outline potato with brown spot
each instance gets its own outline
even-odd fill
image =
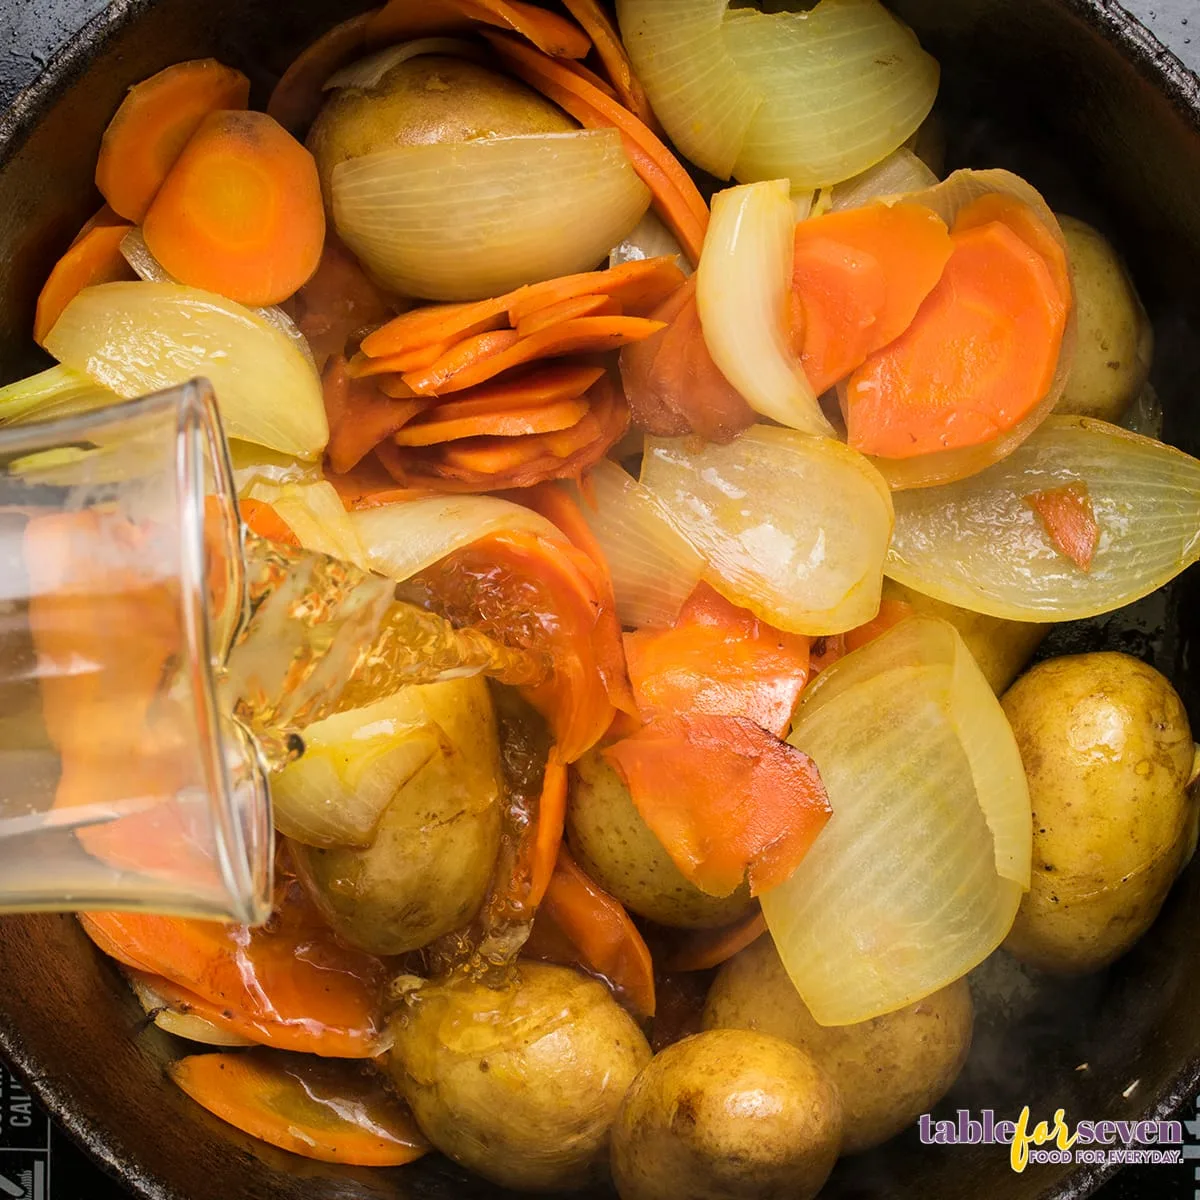
[[[1001,699],[1015,734],[1029,782],[1033,813],[1033,881],[1004,947],[1021,960],[1048,971],[1070,974],[1099,970],[1129,950],[1154,921],[1193,843],[1197,801],[1188,797],[1194,750],[1186,712],[1177,693],[1161,674],[1137,660],[1121,653],[1095,653],[1048,660],[1027,673]]]
[[[843,1125],[842,1104],[835,1084],[807,1053],[780,1039],[742,1030],[714,1030],[689,1037],[665,1049],[637,1076],[622,1103],[612,1135],[611,1167],[620,1200],[809,1200],[821,1189],[839,1154]]]
[[[843,1102],[845,1119],[844,1153],[855,1153],[878,1145],[906,1129],[942,1098],[956,1080],[970,1048],[974,1015],[968,983],[963,979],[897,1012],[847,1026],[819,1026],[788,976],[771,939],[764,936],[723,965],[709,991],[703,1018],[705,1029],[730,1028],[747,1029],[781,1038],[808,1052],[836,1084]]]

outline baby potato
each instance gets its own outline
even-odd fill
[[[620,1200],[809,1200],[821,1189],[837,1158],[842,1138],[842,1104],[835,1084],[807,1053],[781,1039],[743,1030],[716,1030],[691,1036],[665,1049],[637,1076],[622,1102],[612,1134],[611,1167]]]
[[[583,869],[601,886],[637,914],[662,925],[685,928],[719,928],[734,922],[747,913],[753,902],[745,885],[726,898],[706,895],[685,878],[640,815],[625,784],[597,749],[575,763],[566,821],[569,845]]]
[[[329,925],[348,943],[375,954],[393,955],[416,949],[470,921],[485,898],[499,846],[501,821],[499,757],[495,719],[486,683],[476,677],[428,685],[425,691],[426,713],[445,734],[446,746],[397,793],[382,816],[373,843],[364,849],[345,846],[326,848],[290,843],[291,855],[299,874]]]
[[[838,1087],[844,1110],[843,1153],[855,1153],[879,1145],[912,1124],[949,1090],[959,1073],[970,1049],[974,1012],[967,980],[960,980],[922,1000],[890,1014],[848,1026],[824,1027],[816,1022],[790,980],[770,938],[762,937],[723,965],[711,987],[703,1015],[704,1027],[748,1029],[780,1038],[806,1051]]]
[[[1075,293],[1078,339],[1074,360],[1064,392],[1056,406],[1056,412],[1080,414],[1112,422],[1119,421],[1146,384],[1153,356],[1153,331],[1130,277],[1110,243],[1096,229],[1074,217],[1058,217],[1066,240]]]
[[[1186,795],[1194,751],[1186,713],[1177,693],[1161,673],[1121,653],[1094,653],[1048,660],[1021,677],[1002,699],[1028,775],[1033,812],[1033,880],[1004,947],[1023,961],[1048,971],[1069,974],[1099,970],[1126,952],[1153,922],[1188,852],[1195,825],[1194,801]]]
[[[467,978],[423,986],[411,994],[391,1025],[396,1041],[388,1059],[390,1073],[425,1135],[443,1154],[501,1186],[525,1192],[578,1189],[602,1176],[610,1130],[627,1087],[652,1056],[645,1037],[602,984],[568,968],[521,962],[518,975],[498,990]]]

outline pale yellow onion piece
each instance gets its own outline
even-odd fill
[[[121,398],[111,391],[96,384],[89,377],[64,366],[58,365],[0,388],[0,424],[23,424],[75,415],[122,402]]]
[[[248,498],[250,489],[257,483],[281,485],[285,483],[314,483],[323,480],[320,463],[305,462],[255,444],[228,438],[228,447],[236,491],[240,498]]]
[[[413,58],[424,55],[442,55],[479,61],[486,61],[479,44],[460,39],[441,37],[419,39],[391,46],[358,60],[335,72],[324,82],[322,90],[335,90],[343,88],[373,89],[391,69]]]
[[[617,0],[616,7],[622,40],[656,114],[676,147],[688,160],[720,179],[729,179],[751,122],[764,99],[763,82],[739,70],[724,41],[724,22],[728,0]]]
[[[436,300],[472,300],[501,294],[521,285],[594,268],[633,229],[649,207],[650,193],[635,173],[615,128],[395,148],[337,164],[332,177],[332,207],[337,231],[371,272],[394,291]]]
[[[924,161],[906,147],[902,147],[863,173],[845,181],[832,189],[832,211],[839,211],[859,207],[878,199],[902,195],[936,186],[939,179]]]
[[[178,284],[142,282],[109,283],[85,288],[71,301],[46,339],[45,348],[64,364],[128,399],[205,376],[213,385],[226,434],[308,460],[318,459],[329,437],[319,375],[289,338],[247,308],[220,296]]]
[[[950,625],[933,618],[911,618],[822,673],[797,713],[789,741],[814,758],[829,794],[834,815],[790,880],[762,897],[763,914],[787,971],[819,1024],[852,1024],[902,1008],[960,978],[990,954],[1007,936],[1022,895],[1022,884],[997,872],[997,857],[1004,857],[1009,875],[1028,873],[1031,824],[1029,799],[1014,741],[996,700],[978,672],[965,669],[970,655]],[[996,732],[1007,752],[973,760],[964,738]]]
[[[451,495],[427,497],[358,510],[348,515],[365,551],[367,567],[389,578],[403,582],[457,550],[493,534],[525,533],[562,543],[564,536],[552,522],[528,508],[496,497],[479,495]]]
[[[975,474],[1009,454],[1027,438],[1053,410],[1067,383],[1073,363],[1077,332],[1076,315],[1072,301],[1056,370],[1050,389],[1034,409],[1018,424],[991,441],[977,446],[939,452],[906,459],[871,458],[893,490],[931,486],[965,478]],[[957,171],[935,187],[905,195],[904,201],[923,205],[934,210],[952,227],[959,211],[986,194],[999,194],[1011,196],[1030,206],[1066,253],[1066,244],[1056,217],[1039,192],[1019,176],[1000,169]]]
[[[129,981],[137,998],[147,1015],[153,1019],[154,1023],[165,1031],[179,1037],[202,1044],[225,1047],[243,1047],[255,1045],[254,1041],[241,1035],[224,1029],[201,1017],[174,1008],[147,980],[131,975]]]
[[[616,463],[601,459],[588,473],[588,495],[578,497],[581,513],[603,551],[613,582],[618,616],[622,624],[636,628],[670,626],[704,572],[704,562],[697,550],[675,528],[653,495]]]
[[[656,497],[675,526],[706,560],[705,579],[724,596],[783,630],[817,636],[840,633],[871,620],[879,609],[883,564],[893,524],[892,499],[885,483],[864,457],[834,439],[810,437],[787,429],[758,425],[744,432],[733,443],[692,449],[688,441],[648,438],[641,482]]]
[[[929,113],[938,92],[939,64],[922,49],[915,35],[876,0],[823,0],[809,12],[765,14],[748,8],[729,11],[724,24],[725,45],[743,75],[758,82],[767,96],[748,127],[732,173],[740,181],[788,177],[794,188],[816,188],[849,179],[881,161],[910,137]]]
[[[789,341],[788,330],[794,248],[795,215],[786,179],[729,188],[715,195],[697,274],[697,303],[705,343],[717,367],[756,412],[802,432],[831,436],[834,430],[821,411],[811,385]]]
[[[383,813],[409,781],[437,755],[450,748],[444,733],[428,714],[421,687],[407,687],[372,705],[328,717],[304,728],[305,754],[271,780],[275,824],[283,834],[311,846],[369,846]]]
[[[1052,416],[1007,458],[966,481],[896,494],[896,528],[885,571],[892,578],[937,598],[990,616],[1027,621],[1063,621],[1095,616],[1123,606],[1159,588],[1200,558],[1200,461],[1180,451],[1106,423],[1075,416]],[[1053,546],[1043,525],[1025,499],[1029,494],[1074,483],[1086,484],[1099,530],[1099,543],[1089,570],[1084,572]]]
[[[674,255],[678,265],[685,274],[692,274],[692,266],[677,239],[653,210],[649,210],[623,240],[609,252],[609,266],[616,266],[627,262]]]
[[[278,483],[259,478],[254,480],[239,494],[239,498],[268,502],[293,533],[302,547],[360,566],[366,567],[367,556],[357,530],[332,484],[322,479]]]

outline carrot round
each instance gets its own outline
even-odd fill
[[[344,358],[336,356],[327,363],[322,379],[323,396],[330,432],[327,453],[332,470],[339,474],[349,471],[385,439],[393,435],[427,407],[432,401],[413,397],[410,392],[407,398],[393,398],[384,393],[374,379],[354,379],[348,375]]]
[[[1100,532],[1086,483],[1078,482],[1033,493],[1024,498],[1041,522],[1055,548],[1084,572],[1089,570],[1099,543]]]
[[[282,1149],[319,1161],[366,1167],[396,1167],[416,1160],[431,1148],[407,1108],[390,1091],[376,1070],[345,1062],[323,1061],[276,1051],[252,1049],[240,1052],[190,1055],[171,1064],[168,1071],[173,1081],[198,1104],[243,1132]]]
[[[515,326],[536,312],[565,301],[588,296],[607,296],[618,304],[622,312],[635,316],[645,316],[685,282],[685,277],[673,256],[661,256],[651,259],[633,260],[602,270],[559,277],[519,288],[504,298],[510,322]]]
[[[83,288],[97,284],[133,279],[137,276],[119,250],[121,242],[132,227],[129,223],[97,223],[81,233],[55,265],[42,288],[38,298],[34,323],[33,339],[41,345],[69,303]]]
[[[146,215],[143,230],[148,248],[170,274],[184,283],[217,293],[251,306],[273,305],[291,296],[315,273],[321,257],[325,233],[325,216],[315,162],[309,152],[272,118],[262,113],[222,111],[205,118],[170,171]]]
[[[250,84],[245,75],[210,58],[190,61],[170,66],[131,88],[104,133],[96,167],[95,184],[115,212],[134,223],[141,221],[166,177],[194,132],[211,112],[246,108]]]
[[[1054,377],[1069,308],[1043,258],[1005,224],[995,221],[952,234],[953,250],[940,281],[903,335],[867,360],[850,378],[844,395],[849,444],[860,452],[885,458],[900,459],[985,443],[1017,424],[1044,398]]]
[[[467,412],[451,417],[440,415],[434,409],[434,418],[404,427],[394,434],[393,441],[400,446],[425,446],[482,435],[512,437],[556,431],[574,426],[589,408],[586,399],[575,398],[521,408]]]
[[[869,356],[902,334],[938,281],[951,254],[951,240],[946,225],[936,213],[921,205],[902,202],[892,205],[876,203],[799,222],[794,237],[793,290],[802,321],[801,360],[812,387],[819,394],[847,376]]]
[[[1031,207],[1015,197],[1000,193],[992,193],[981,197],[959,211],[953,225],[954,232],[961,232],[997,221],[1007,226],[1046,262],[1059,293],[1065,300],[1071,296],[1070,271],[1066,251]]]
[[[507,295],[481,301],[423,306],[402,314],[370,333],[360,344],[364,355],[379,357],[414,351],[430,345],[445,343],[453,344],[472,336],[504,328],[506,324]]]

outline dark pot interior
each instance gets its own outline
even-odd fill
[[[1200,454],[1200,412],[1193,395],[1200,373],[1200,291],[1200,84],[1109,0],[889,0],[943,64],[941,110],[948,122],[950,165],[1007,166],[1026,174],[1057,207],[1098,223],[1127,255],[1157,329],[1158,348],[1153,380],[1167,408],[1166,440]],[[435,1157],[394,1173],[324,1167],[256,1144],[204,1113],[165,1080],[162,1067],[179,1046],[145,1019],[115,970],[89,943],[69,916],[0,919],[0,1047],[70,1130],[138,1195],[159,1200],[361,1200],[366,1197],[459,1198],[500,1194]],[[276,75],[304,42],[357,7],[326,0],[261,3],[256,0],[118,0],[93,19],[0,122],[0,364],[5,380],[42,365],[29,336],[34,298],[50,264],[97,202],[90,181],[100,132],[126,86],[173,61],[212,54],[248,72],[261,103]],[[1069,1119],[1127,1119],[1171,1111],[1200,1084],[1200,950],[1192,914],[1200,910],[1200,868],[1193,866],[1177,887],[1158,923],[1136,951],[1104,975],[1071,984],[1025,979],[1003,1005],[983,999],[972,1061],[944,1107],[993,1108],[1010,1116],[1029,1103],[1037,1120],[1064,1106]],[[1016,1176],[999,1148],[922,1148],[913,1137],[840,1166],[826,1196],[1082,1196],[1100,1181],[1100,1170],[1038,1166]],[[1110,619],[1057,630],[1047,652],[1119,647],[1146,658],[1174,680],[1200,726],[1200,572],[1195,570],[1165,593]],[[81,20],[101,7],[90,0],[45,0],[46,19]]]

